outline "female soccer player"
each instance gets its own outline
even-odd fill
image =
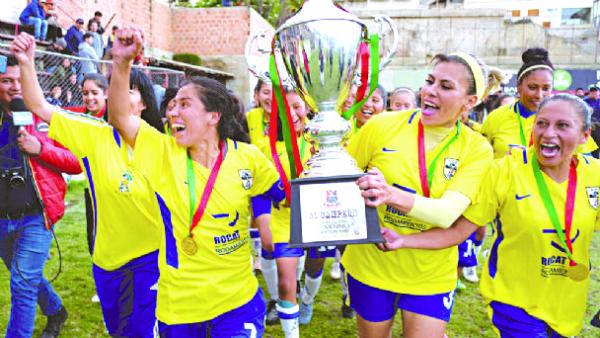
[[[393,91],[390,97],[390,110],[393,111],[412,110],[416,108],[416,96],[415,92],[411,89],[406,87],[399,87]]]
[[[268,260],[275,260],[277,277],[275,288],[278,284],[278,297],[276,308],[281,325],[286,337],[299,337],[298,319],[300,314],[296,297],[297,293],[297,282],[300,278],[304,261],[304,250],[300,248],[289,248],[288,244],[290,240],[290,210],[289,205],[280,204],[277,210],[273,208],[270,225],[274,247],[274,252],[263,250],[263,259]],[[296,133],[301,158],[304,164],[311,156],[311,145],[303,138],[304,127],[308,110],[307,106],[298,94],[291,90],[286,92],[287,100],[290,108],[290,112]],[[278,135],[276,146],[279,161],[289,178],[289,161],[282,135]],[[263,143],[262,150],[267,157],[271,158],[271,150],[268,143]],[[273,282],[265,278],[267,284]],[[275,286],[268,285],[269,289]]]
[[[126,91],[131,63],[142,47],[143,35],[139,30],[126,28],[117,31],[113,49],[113,73],[109,91],[110,120],[127,144],[135,144],[134,161],[149,181],[160,209],[162,223],[159,250],[159,266],[160,274],[156,314],[159,321],[159,331],[162,337],[203,337],[208,331],[212,337],[247,337],[262,336],[264,328],[265,305],[263,296],[249,263],[248,226],[251,207],[262,235],[269,236],[270,200],[262,194],[270,192],[275,201],[283,198],[274,167],[255,146],[229,139],[243,127],[234,117],[238,114],[236,100],[220,82],[206,78],[194,78],[182,86],[175,97],[176,106],[167,112],[173,136],[161,135],[137,117],[127,114]]]
[[[490,113],[484,121],[481,131],[487,138],[494,148],[494,158],[502,158],[513,148],[525,149],[531,145],[531,132],[535,115],[542,100],[552,94],[553,84],[553,75],[554,67],[549,58],[548,51],[542,48],[529,48],[522,55],[523,64],[517,74],[517,89],[519,100],[513,103],[502,106]],[[584,153],[589,153],[598,148],[591,138],[579,149]]]
[[[462,213],[475,197],[483,172],[492,161],[492,149],[481,135],[461,125],[459,120],[462,113],[470,110],[498,84],[502,74],[490,71],[474,57],[462,53],[449,55],[439,55],[434,58],[434,66],[421,90],[422,110],[408,114],[404,112],[392,112],[373,117],[350,141],[348,149],[360,168],[368,169],[369,174],[357,181],[367,204],[378,208],[381,226],[402,234],[420,232],[435,227],[449,227]],[[401,252],[384,253],[369,245],[348,245],[341,261],[347,272],[350,304],[357,313],[359,337],[390,337],[394,315],[398,307],[402,310],[403,332],[405,337],[442,337],[451,313],[457,279],[457,247],[440,250],[405,250]]]
[[[259,79],[254,89],[254,99],[256,107],[246,113],[246,116],[250,137],[252,144],[258,145],[263,142],[268,142],[268,126],[271,110],[272,88],[272,84]]]
[[[32,36],[23,33],[14,40],[11,49],[19,61],[22,77],[23,95],[28,107],[50,125],[49,135],[69,148],[80,160],[87,176],[94,208],[93,273],[107,331],[113,336],[152,337],[156,321],[156,285],[158,278],[159,211],[147,181],[133,162],[131,148],[123,142],[121,135],[102,120],[89,116],[64,112],[45,101],[35,73],[34,64],[35,41]],[[141,72],[137,71],[132,76],[132,86],[124,98],[130,115],[141,117],[159,131],[162,127],[149,81]],[[83,87],[90,89],[92,80],[88,79]]]
[[[351,120],[354,134],[373,116],[385,111],[387,102],[387,95],[385,90],[380,84],[365,103],[362,108],[357,111],[355,115]]]
[[[390,250],[406,247],[428,249],[437,249],[453,245],[463,239],[478,226],[483,226],[499,215],[501,225],[497,226],[490,255],[483,269],[480,288],[489,309],[489,315],[498,334],[502,337],[560,337],[577,335],[582,329],[590,278],[590,245],[594,229],[600,230],[600,213],[598,209],[598,199],[600,162],[577,152],[577,147],[586,142],[590,135],[591,110],[581,99],[569,94],[558,94],[542,101],[533,126],[533,147],[527,150],[525,158],[518,152],[495,161],[485,176],[477,198],[455,225],[446,230],[438,229],[411,236],[400,236],[384,229],[387,242],[381,249]]]
[[[89,73],[84,76],[82,84],[82,88],[83,104],[85,108],[85,113],[99,118],[104,118],[106,111],[106,106],[108,85],[108,81],[104,75],[96,73]]]

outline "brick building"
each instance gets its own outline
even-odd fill
[[[86,21],[93,16],[94,11],[101,11],[103,15],[102,24],[106,24],[114,13],[114,18],[110,25],[133,25],[141,27],[145,32],[147,55],[159,58],[169,58],[176,53],[190,53],[199,54],[205,66],[234,74],[235,78],[227,82],[228,86],[242,96],[247,103],[250,99],[252,85],[244,57],[244,47],[248,37],[261,31],[274,29],[258,13],[248,7],[204,8],[186,8],[172,7],[164,0],[55,0],[60,25],[65,29],[71,26],[74,19],[81,17]],[[5,14],[0,15],[0,20],[17,20],[21,9],[25,7],[27,0],[13,0],[1,6]]]

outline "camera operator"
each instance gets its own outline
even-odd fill
[[[43,314],[48,317],[46,326],[42,334],[44,338],[57,337],[67,317],[67,313],[60,298],[43,275],[43,269],[48,256],[53,236],[51,227],[64,215],[64,197],[66,190],[66,184],[60,173],[79,174],[81,170],[76,157],[59,144],[48,138],[47,134],[48,126],[33,115],[28,123],[16,123],[16,112],[26,110],[21,97],[20,71],[15,58],[9,56],[5,72],[0,72],[0,255],[10,272],[11,300],[11,312],[5,337],[32,337],[36,312],[36,303],[40,305]]]

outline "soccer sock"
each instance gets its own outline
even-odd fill
[[[305,276],[305,284],[303,290],[301,294],[301,301],[305,304],[312,304],[319,290],[322,279],[323,268],[315,276],[311,276],[307,273]]]
[[[342,278],[340,278],[340,281],[343,294],[343,300],[345,301],[347,297],[348,293],[347,280],[346,281],[347,276],[346,276],[344,267],[340,263],[340,268],[342,272]]]
[[[295,305],[289,301],[283,300],[279,300],[276,306],[280,320],[280,322],[286,338],[299,338],[299,325],[298,321],[299,313],[299,305]]]
[[[266,283],[270,299],[277,300],[279,295],[278,290],[278,279],[276,261],[275,259],[267,259],[261,256],[261,267],[263,276]]]
[[[306,257],[306,253],[305,255],[301,256],[298,261],[297,270],[296,280],[299,281],[301,280],[302,274],[304,270],[305,261]]]

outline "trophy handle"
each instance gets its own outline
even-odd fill
[[[387,52],[387,54],[382,59],[379,67],[381,71],[389,64],[396,53],[399,40],[397,25],[394,22],[389,16],[385,15],[378,15],[373,18],[375,22],[379,23],[379,36],[382,41],[386,35],[384,33],[384,26],[386,23],[389,27],[393,35],[393,40],[392,45]]]
[[[257,63],[252,61],[256,56],[251,56],[252,47],[254,47],[254,43],[261,39],[267,39],[267,34],[271,32],[268,30],[264,30],[248,38],[246,42],[245,47],[244,54],[248,69],[253,75],[261,80],[266,82],[271,83],[269,72],[268,59],[271,51],[270,48],[267,50],[257,45],[257,50],[260,54],[264,54],[265,59],[266,63],[260,67]]]

